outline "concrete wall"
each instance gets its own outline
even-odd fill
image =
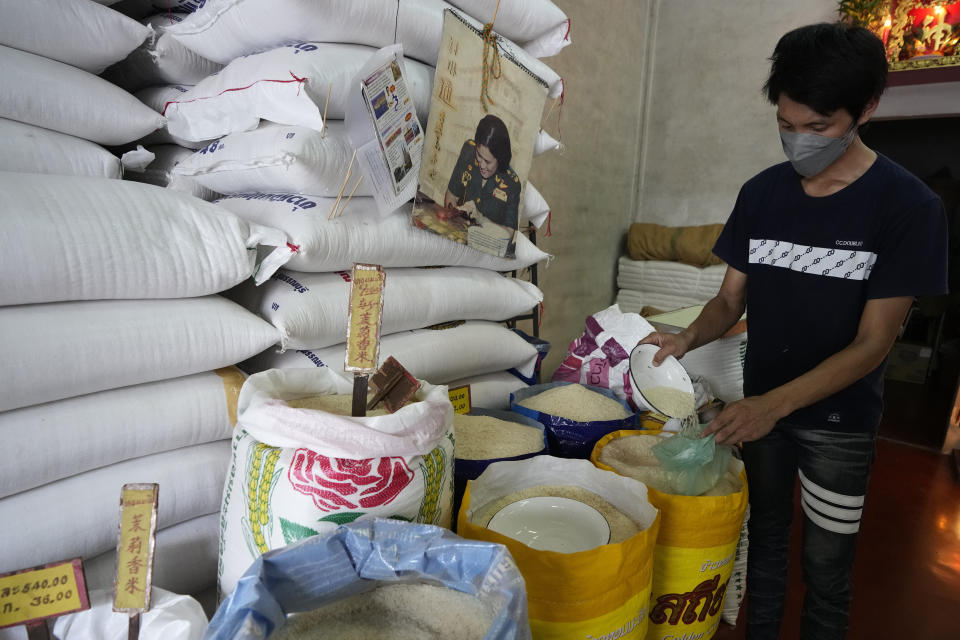
[[[637,220],[675,226],[726,221],[742,183],[765,167],[784,160],[778,136],[774,111],[760,92],[769,70],[769,57],[779,37],[791,29],[809,23],[835,20],[837,3],[833,0],[741,0],[722,2],[711,0],[657,0],[659,14],[651,45],[651,85],[643,130]]]
[[[572,20],[572,44],[559,55],[545,61],[565,79],[566,95],[558,128],[556,109],[544,123],[544,128],[567,145],[563,154],[551,153],[534,160],[530,178],[550,204],[553,212],[552,237],[538,236],[538,245],[556,258],[547,269],[541,268],[541,286],[545,295],[543,335],[554,347],[543,368],[547,380],[563,358],[569,341],[582,332],[586,315],[611,305],[615,294],[616,261],[624,249],[624,236],[636,206],[642,99],[645,83],[645,53],[652,0],[606,0],[601,3],[578,0],[554,0]]]

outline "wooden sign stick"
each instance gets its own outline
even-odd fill
[[[352,167],[358,151],[355,148],[350,162],[348,166],[346,175],[337,198],[328,216],[328,220],[332,219],[342,198],[345,189],[352,174]]]
[[[326,97],[322,119],[322,126],[321,139],[325,138],[327,126],[327,111],[332,88],[332,83],[328,83],[328,91]]]
[[[343,213],[353,196],[362,181],[365,176],[361,175],[357,182],[354,184],[353,188],[350,193],[343,206],[335,217],[340,217]]]

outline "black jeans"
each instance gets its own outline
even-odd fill
[[[749,544],[747,574],[747,640],[775,640],[778,636],[784,607],[795,479],[800,477],[803,514],[803,568],[806,587],[801,624],[801,637],[805,640],[831,640],[844,638],[847,630],[851,595],[851,573],[860,521],[871,465],[875,456],[875,433],[849,433],[807,429],[780,422],[766,437],[743,445],[743,456],[749,483],[751,515],[748,525]]]

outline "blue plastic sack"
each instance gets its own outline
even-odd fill
[[[240,579],[235,590],[219,607],[204,635],[204,640],[264,640],[284,623],[288,613],[305,612],[371,590],[384,583],[429,583],[473,594],[489,603],[499,612],[483,640],[526,640],[531,638],[524,581],[508,550],[503,545],[462,539],[444,528],[376,518],[344,525],[328,536],[312,536],[287,547],[265,553],[252,564]]]
[[[454,467],[454,514],[458,513],[467,481],[476,479],[492,463],[506,460],[515,461],[549,453],[546,432],[544,425],[532,418],[515,412],[474,408],[468,414],[475,416],[488,416],[509,422],[513,422],[539,429],[543,434],[543,449],[537,452],[504,458],[495,458],[479,460],[464,459],[456,457]],[[456,524],[456,514],[453,522]]]
[[[511,394],[511,410],[540,422],[546,429],[550,455],[557,457],[588,459],[596,442],[609,433],[619,430],[633,429],[637,422],[637,417],[626,403],[617,397],[608,389],[584,385],[588,389],[612,399],[621,404],[629,415],[625,419],[588,422],[579,422],[530,409],[519,405],[521,401],[553,388],[573,384],[569,382],[552,382],[521,389]]]

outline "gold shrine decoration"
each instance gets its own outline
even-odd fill
[[[862,3],[841,3],[840,11],[848,20],[866,27],[878,35],[885,43],[890,71],[960,66],[960,0],[890,0],[885,11],[870,4],[869,16],[853,11],[853,5]]]

